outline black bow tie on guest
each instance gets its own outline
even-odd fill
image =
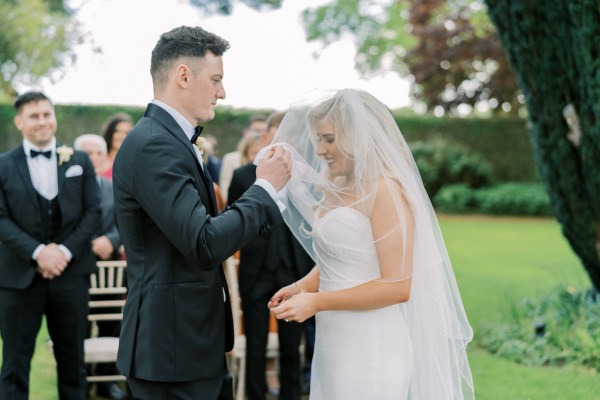
[[[195,131],[191,139],[191,143],[194,144],[200,135],[201,135],[203,128],[202,126],[196,126],[195,129]]]
[[[40,155],[42,155],[48,159],[52,158],[51,157],[52,152],[51,150],[43,151],[38,151],[31,149],[30,150],[30,154],[31,158],[34,158]]]

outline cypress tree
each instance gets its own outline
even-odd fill
[[[540,175],[549,193],[554,213],[560,224],[564,235],[581,261],[596,289],[600,288],[600,0],[486,0],[490,17],[496,27],[525,98],[531,129],[531,138]]]

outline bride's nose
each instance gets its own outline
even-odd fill
[[[322,156],[326,153],[326,149],[324,148],[323,143],[322,141],[319,141],[316,149],[316,153],[318,156]]]

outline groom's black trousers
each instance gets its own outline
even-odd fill
[[[128,378],[128,386],[134,400],[233,400],[233,392],[231,376],[227,373],[224,377],[219,377],[212,380],[207,380],[177,383],[155,382],[142,380],[134,378]],[[214,381],[222,381],[220,388]]]

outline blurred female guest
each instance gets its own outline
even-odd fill
[[[108,155],[107,165],[101,175],[109,179],[112,179],[112,171],[114,159],[124,139],[133,126],[133,122],[131,117],[124,113],[118,113],[113,115],[104,123],[103,134],[104,139],[107,145]]]

